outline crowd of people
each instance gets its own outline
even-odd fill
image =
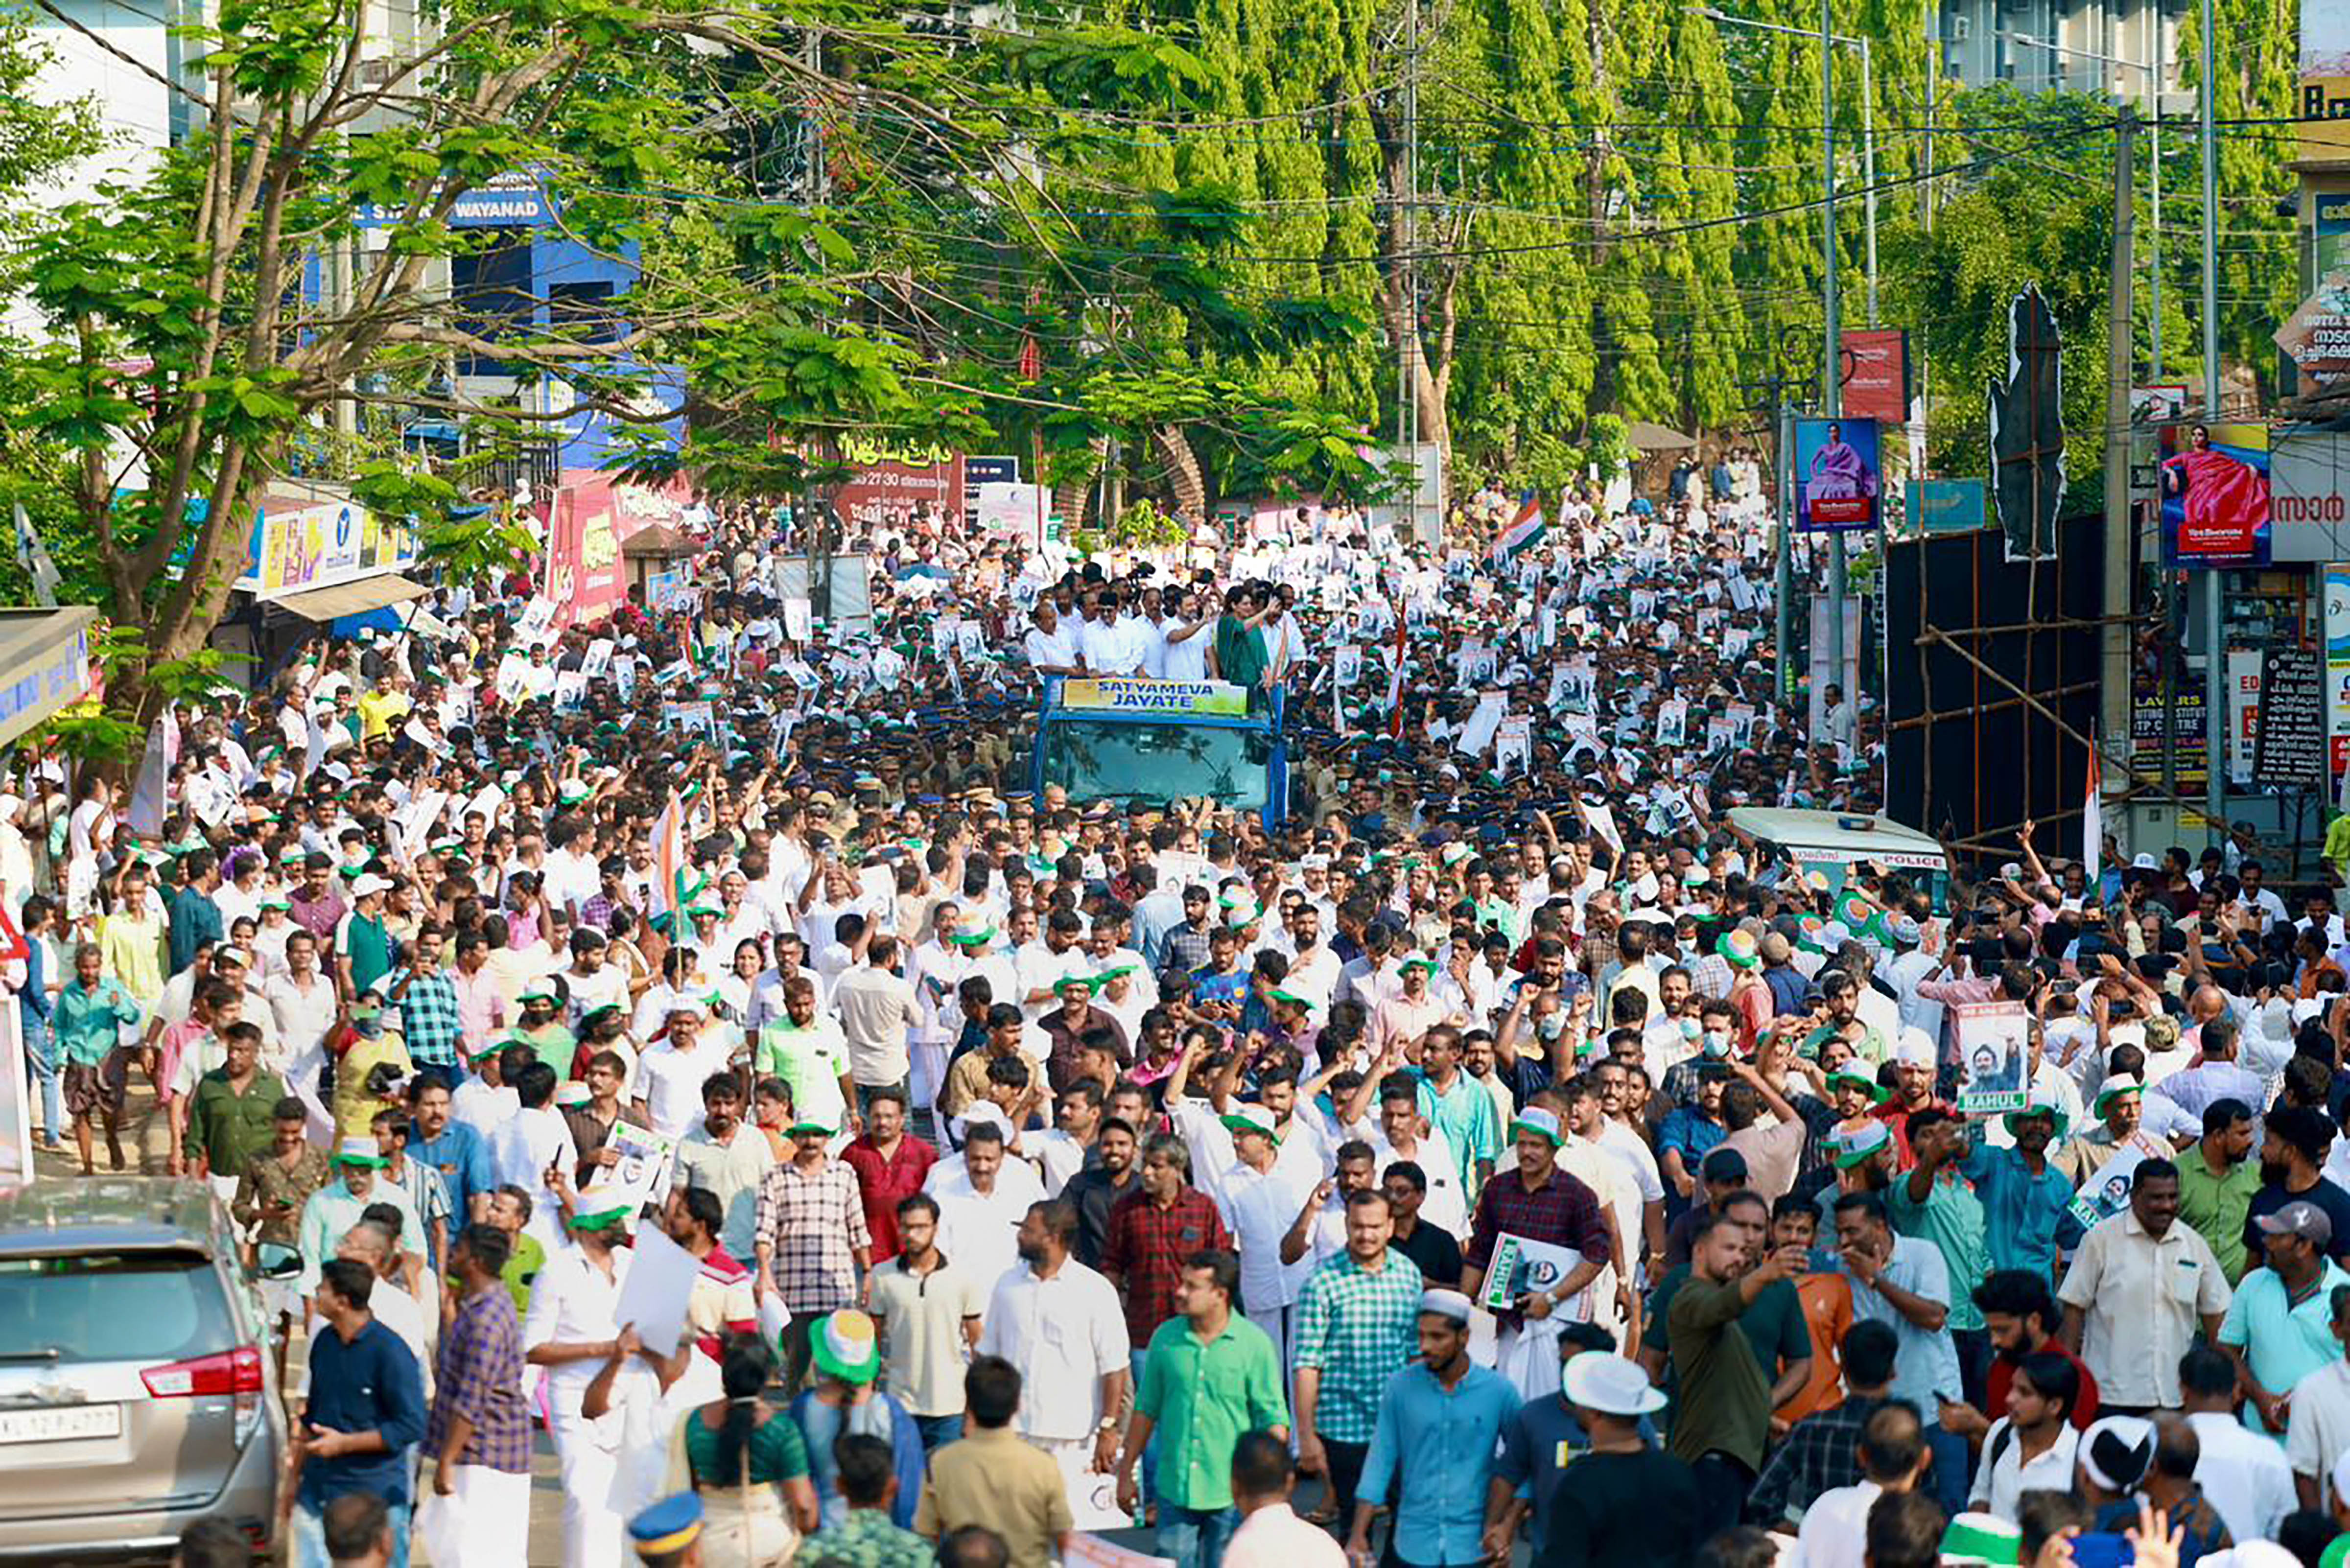
[[[1440,549],[1346,507],[1284,510],[1145,559],[1026,552],[925,515],[861,528],[870,622],[828,623],[780,596],[789,521],[703,511],[687,587],[585,626],[533,599],[529,576],[443,587],[389,627],[307,645],[248,695],[171,716],[175,741],[126,783],[38,763],[0,803],[0,885],[31,951],[11,969],[42,1138],[89,1179],[139,1168],[210,1183],[249,1248],[296,1417],[284,1508],[298,1563],[565,1563],[1041,1566],[1134,1528],[1181,1568],[1504,1564],[1995,1563],[2335,1568],[2350,1550],[2350,1158],[2343,928],[2327,885],[2278,893],[2247,848],[2044,864],[2028,824],[2015,863],[1943,883],[1866,861],[1833,886],[1731,825],[1737,804],[1868,809],[1882,738],[1870,706],[1832,687],[1813,713],[1774,701],[1768,510],[1748,464],[1643,499],[1470,500]],[[1201,799],[1089,801],[1028,790],[1023,754],[1044,682],[1102,675],[1222,681],[1283,696],[1292,794],[1282,822]],[[2028,1033],[2006,1113],[1960,1110],[1962,1018],[2003,1001]],[[676,1340],[649,1344],[629,1304],[637,1270],[691,1283]],[[551,1449],[561,1524],[532,1540],[533,1459]]]

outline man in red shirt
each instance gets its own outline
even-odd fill
[[[1887,1124],[1895,1141],[1898,1167],[1906,1171],[1916,1162],[1909,1142],[1909,1123],[1913,1115],[1932,1106],[1950,1111],[1934,1096],[1938,1054],[1932,1039],[1915,1027],[1900,1030],[1894,1055],[1896,1083],[1891,1099],[1876,1109],[1875,1116]]]
[[[1119,1290],[1125,1304],[1128,1332],[1138,1362],[1156,1328],[1176,1314],[1175,1295],[1186,1260],[1201,1250],[1233,1246],[1215,1202],[1190,1183],[1190,1149],[1180,1137],[1157,1133],[1145,1141],[1138,1189],[1119,1199],[1111,1208],[1107,1239],[1099,1269]]]
[[[1989,1273],[1972,1293],[1994,1353],[1986,1379],[1984,1411],[1975,1417],[1982,1423],[1977,1437],[1988,1432],[1991,1424],[2008,1412],[2010,1386],[2017,1366],[2029,1353],[2061,1355],[2074,1365],[2080,1389],[2069,1417],[2074,1428],[2085,1430],[2099,1417],[2098,1386],[2088,1367],[2058,1339],[2055,1331],[2062,1319],[2044,1276],[2027,1270],[2002,1270]]]
[[[935,1148],[924,1141],[905,1137],[906,1106],[902,1089],[893,1086],[864,1091],[868,1101],[864,1132],[843,1150],[842,1158],[858,1179],[862,1205],[872,1239],[872,1260],[878,1262],[898,1255],[897,1206],[902,1199],[921,1189],[926,1176],[938,1157]]]

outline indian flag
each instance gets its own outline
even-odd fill
[[[701,887],[701,882],[693,877],[686,843],[684,802],[672,791],[650,834],[659,879],[657,898],[669,911],[680,917]]]
[[[1530,492],[1523,499],[1513,521],[1495,539],[1492,552],[1493,558],[1504,565],[1524,551],[1541,543],[1546,533],[1545,518],[1537,498]]]

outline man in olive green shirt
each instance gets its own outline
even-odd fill
[[[1227,1249],[1195,1252],[1183,1265],[1175,1297],[1180,1314],[1160,1324],[1151,1339],[1117,1470],[1118,1506],[1130,1511],[1138,1500],[1135,1468],[1155,1430],[1159,1438],[1154,1488],[1159,1508],[1157,1549],[1183,1568],[1219,1563],[1239,1521],[1231,1487],[1232,1456],[1243,1434],[1264,1429],[1286,1443],[1289,1417],[1280,1361],[1265,1331],[1232,1311],[1241,1275],[1238,1256]]]
[[[2202,1135],[2196,1148],[2181,1153],[2177,1161],[2179,1189],[2178,1218],[2208,1241],[2230,1285],[2236,1285],[2252,1263],[2242,1238],[2250,1204],[2262,1184],[2257,1164],[2249,1158],[2253,1146],[2251,1111],[2242,1101],[2224,1097],[2213,1101],[2204,1111]]]
[[[1773,1282],[1788,1276],[1789,1260],[1784,1253],[1768,1253],[1749,1267],[1746,1229],[1720,1213],[1700,1221],[1692,1243],[1690,1275],[1675,1294],[1669,1313],[1668,1339],[1679,1392],[1670,1431],[1669,1450],[1695,1469],[1709,1515],[1696,1534],[1700,1540],[1738,1522],[1745,1496],[1761,1467],[1770,1435],[1771,1384],[1738,1320],[1748,1305]]]
[[[196,1173],[209,1177],[225,1203],[234,1198],[238,1181],[254,1158],[271,1149],[275,1142],[274,1111],[289,1092],[280,1076],[257,1068],[260,1032],[256,1025],[240,1023],[230,1026],[224,1039],[224,1064],[203,1075],[191,1096],[188,1116],[188,1145],[195,1161]]]

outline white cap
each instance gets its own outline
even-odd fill
[[[360,876],[353,881],[350,891],[354,898],[388,892],[393,885],[387,879],[371,872]]]
[[[1937,1065],[1938,1053],[1934,1041],[1923,1031],[1913,1025],[1899,1030],[1895,1049],[1895,1061],[1898,1066],[1932,1068]]]
[[[1600,1413],[1630,1418],[1661,1410],[1667,1403],[1665,1396],[1652,1386],[1646,1371],[1637,1363],[1613,1352],[1588,1349],[1568,1359],[1562,1371],[1562,1392],[1568,1404]]]
[[[1418,1308],[1419,1313],[1440,1314],[1464,1325],[1471,1322],[1473,1306],[1469,1297],[1458,1291],[1440,1288],[1434,1288],[1422,1291]]]

